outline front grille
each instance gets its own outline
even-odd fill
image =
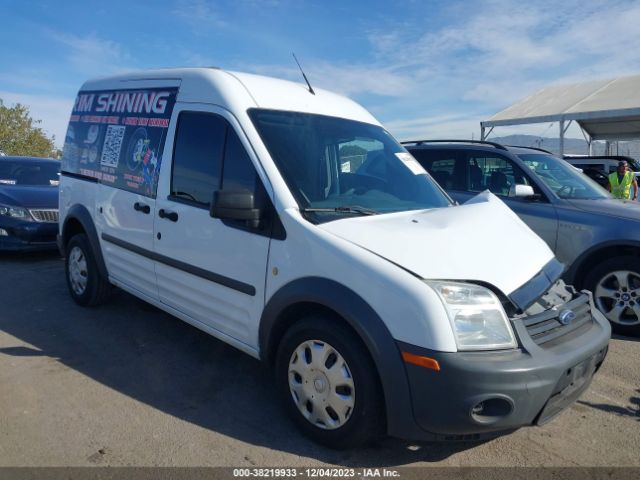
[[[554,309],[551,309],[536,315],[529,316],[522,319],[524,325],[531,339],[539,346],[550,346],[568,338],[563,338],[573,333],[578,335],[578,330],[582,328],[588,328],[593,322],[591,313],[590,296],[583,294],[569,302]],[[565,311],[571,311],[575,314],[575,318],[569,323],[561,321],[561,317]]]
[[[59,213],[57,209],[31,209],[30,212],[34,219],[39,222],[58,223]]]

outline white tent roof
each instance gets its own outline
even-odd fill
[[[640,75],[635,75],[607,80],[599,80],[566,85],[553,86],[545,88],[498,113],[488,120],[480,123],[484,127],[489,127],[561,121],[576,121],[592,139],[609,140],[622,140],[640,138]]]

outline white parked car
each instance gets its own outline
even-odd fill
[[[547,421],[572,403],[587,387],[606,354],[611,329],[587,293],[578,293],[558,280],[563,270],[546,244],[494,195],[485,191],[463,205],[455,205],[405,149],[363,108],[345,97],[283,80],[214,69],[154,70],[86,82],[78,94],[66,137],[60,189],[60,247],[66,258],[66,274],[71,296],[79,305],[92,306],[105,300],[113,284],[269,364],[276,369],[276,386],[293,421],[313,439],[336,448],[361,444],[381,433],[417,440],[480,438]]]

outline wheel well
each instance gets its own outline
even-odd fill
[[[579,289],[583,288],[584,280],[589,271],[602,262],[609,259],[622,256],[640,256],[640,247],[629,245],[615,245],[601,248],[589,253],[581,262],[577,269],[573,278],[574,286]]]
[[[386,402],[385,393],[382,386],[382,380],[379,372],[370,350],[363,339],[344,317],[334,310],[322,304],[311,302],[300,302],[288,306],[279,314],[277,320],[273,325],[267,342],[265,355],[263,357],[269,365],[273,366],[275,362],[278,348],[282,339],[289,328],[302,317],[311,313],[323,313],[333,318],[341,323],[353,333],[356,338],[360,341],[365,350],[369,354],[369,359],[374,367],[379,390],[384,412],[386,412]],[[384,423],[386,424],[386,414]]]
[[[283,337],[290,326],[302,317],[311,313],[324,313],[341,321],[359,337],[357,333],[342,316],[333,310],[321,304],[310,302],[300,302],[288,306],[279,314],[277,320],[272,327],[266,347],[265,358],[269,364],[274,365],[278,347]]]
[[[71,238],[77,234],[86,233],[85,230],[80,221],[75,218],[71,218],[66,221],[64,226],[62,238],[62,245],[66,250],[66,246]]]

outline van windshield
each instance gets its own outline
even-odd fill
[[[320,223],[351,215],[367,215],[444,207],[453,205],[449,198],[410,154],[387,132],[379,126],[345,119],[313,114],[259,109],[250,109],[249,114],[270,154],[301,209],[310,220]]]

